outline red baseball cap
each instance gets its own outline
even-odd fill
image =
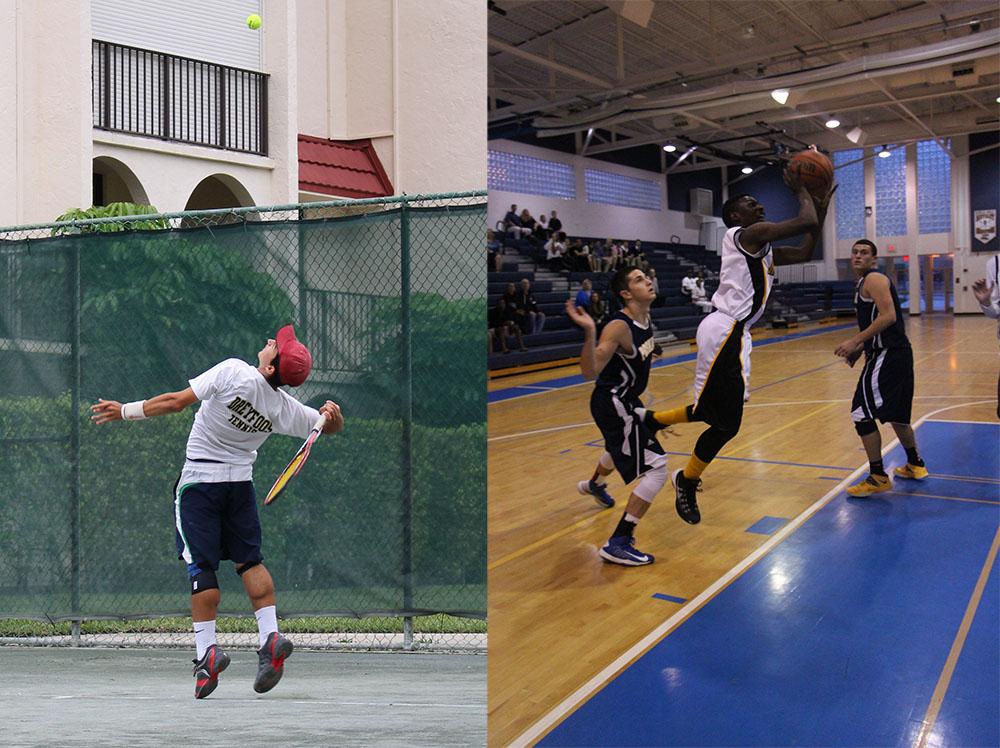
[[[312,358],[308,349],[297,339],[292,325],[286,325],[277,331],[276,340],[279,356],[279,375],[282,383],[294,387],[298,386],[305,382],[310,373],[312,365]]]

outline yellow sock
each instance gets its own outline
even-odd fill
[[[687,465],[685,467],[683,473],[684,477],[689,480],[695,480],[699,479],[702,473],[709,463],[702,461],[692,454]]]
[[[689,422],[687,411],[687,405],[670,410],[656,411],[653,414],[654,419],[659,423],[663,425],[672,425],[678,423],[684,423]]]

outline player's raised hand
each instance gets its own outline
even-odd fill
[[[98,425],[118,420],[122,420],[122,406],[120,402],[105,400],[99,398],[99,402],[91,406],[92,415],[91,420]]]
[[[592,317],[582,308],[575,306],[575,299],[569,298],[566,302],[565,306],[567,315],[572,322],[585,330],[596,330],[596,325]]]
[[[332,434],[339,433],[344,428],[344,420],[339,405],[331,401],[327,400],[319,409],[320,413],[326,416],[327,421],[323,429],[323,434]]]
[[[973,292],[977,300],[982,304],[990,304],[991,292],[985,279],[982,278],[975,281],[972,286]]]

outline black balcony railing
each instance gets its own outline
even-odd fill
[[[95,128],[141,135],[229,150],[267,155],[267,74],[97,40],[92,42],[92,88],[93,122]]]

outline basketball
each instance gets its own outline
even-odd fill
[[[831,161],[823,154],[810,148],[798,153],[792,158],[787,167],[793,183],[804,186],[814,198],[821,199],[825,197],[832,184],[833,178],[833,169]]]

